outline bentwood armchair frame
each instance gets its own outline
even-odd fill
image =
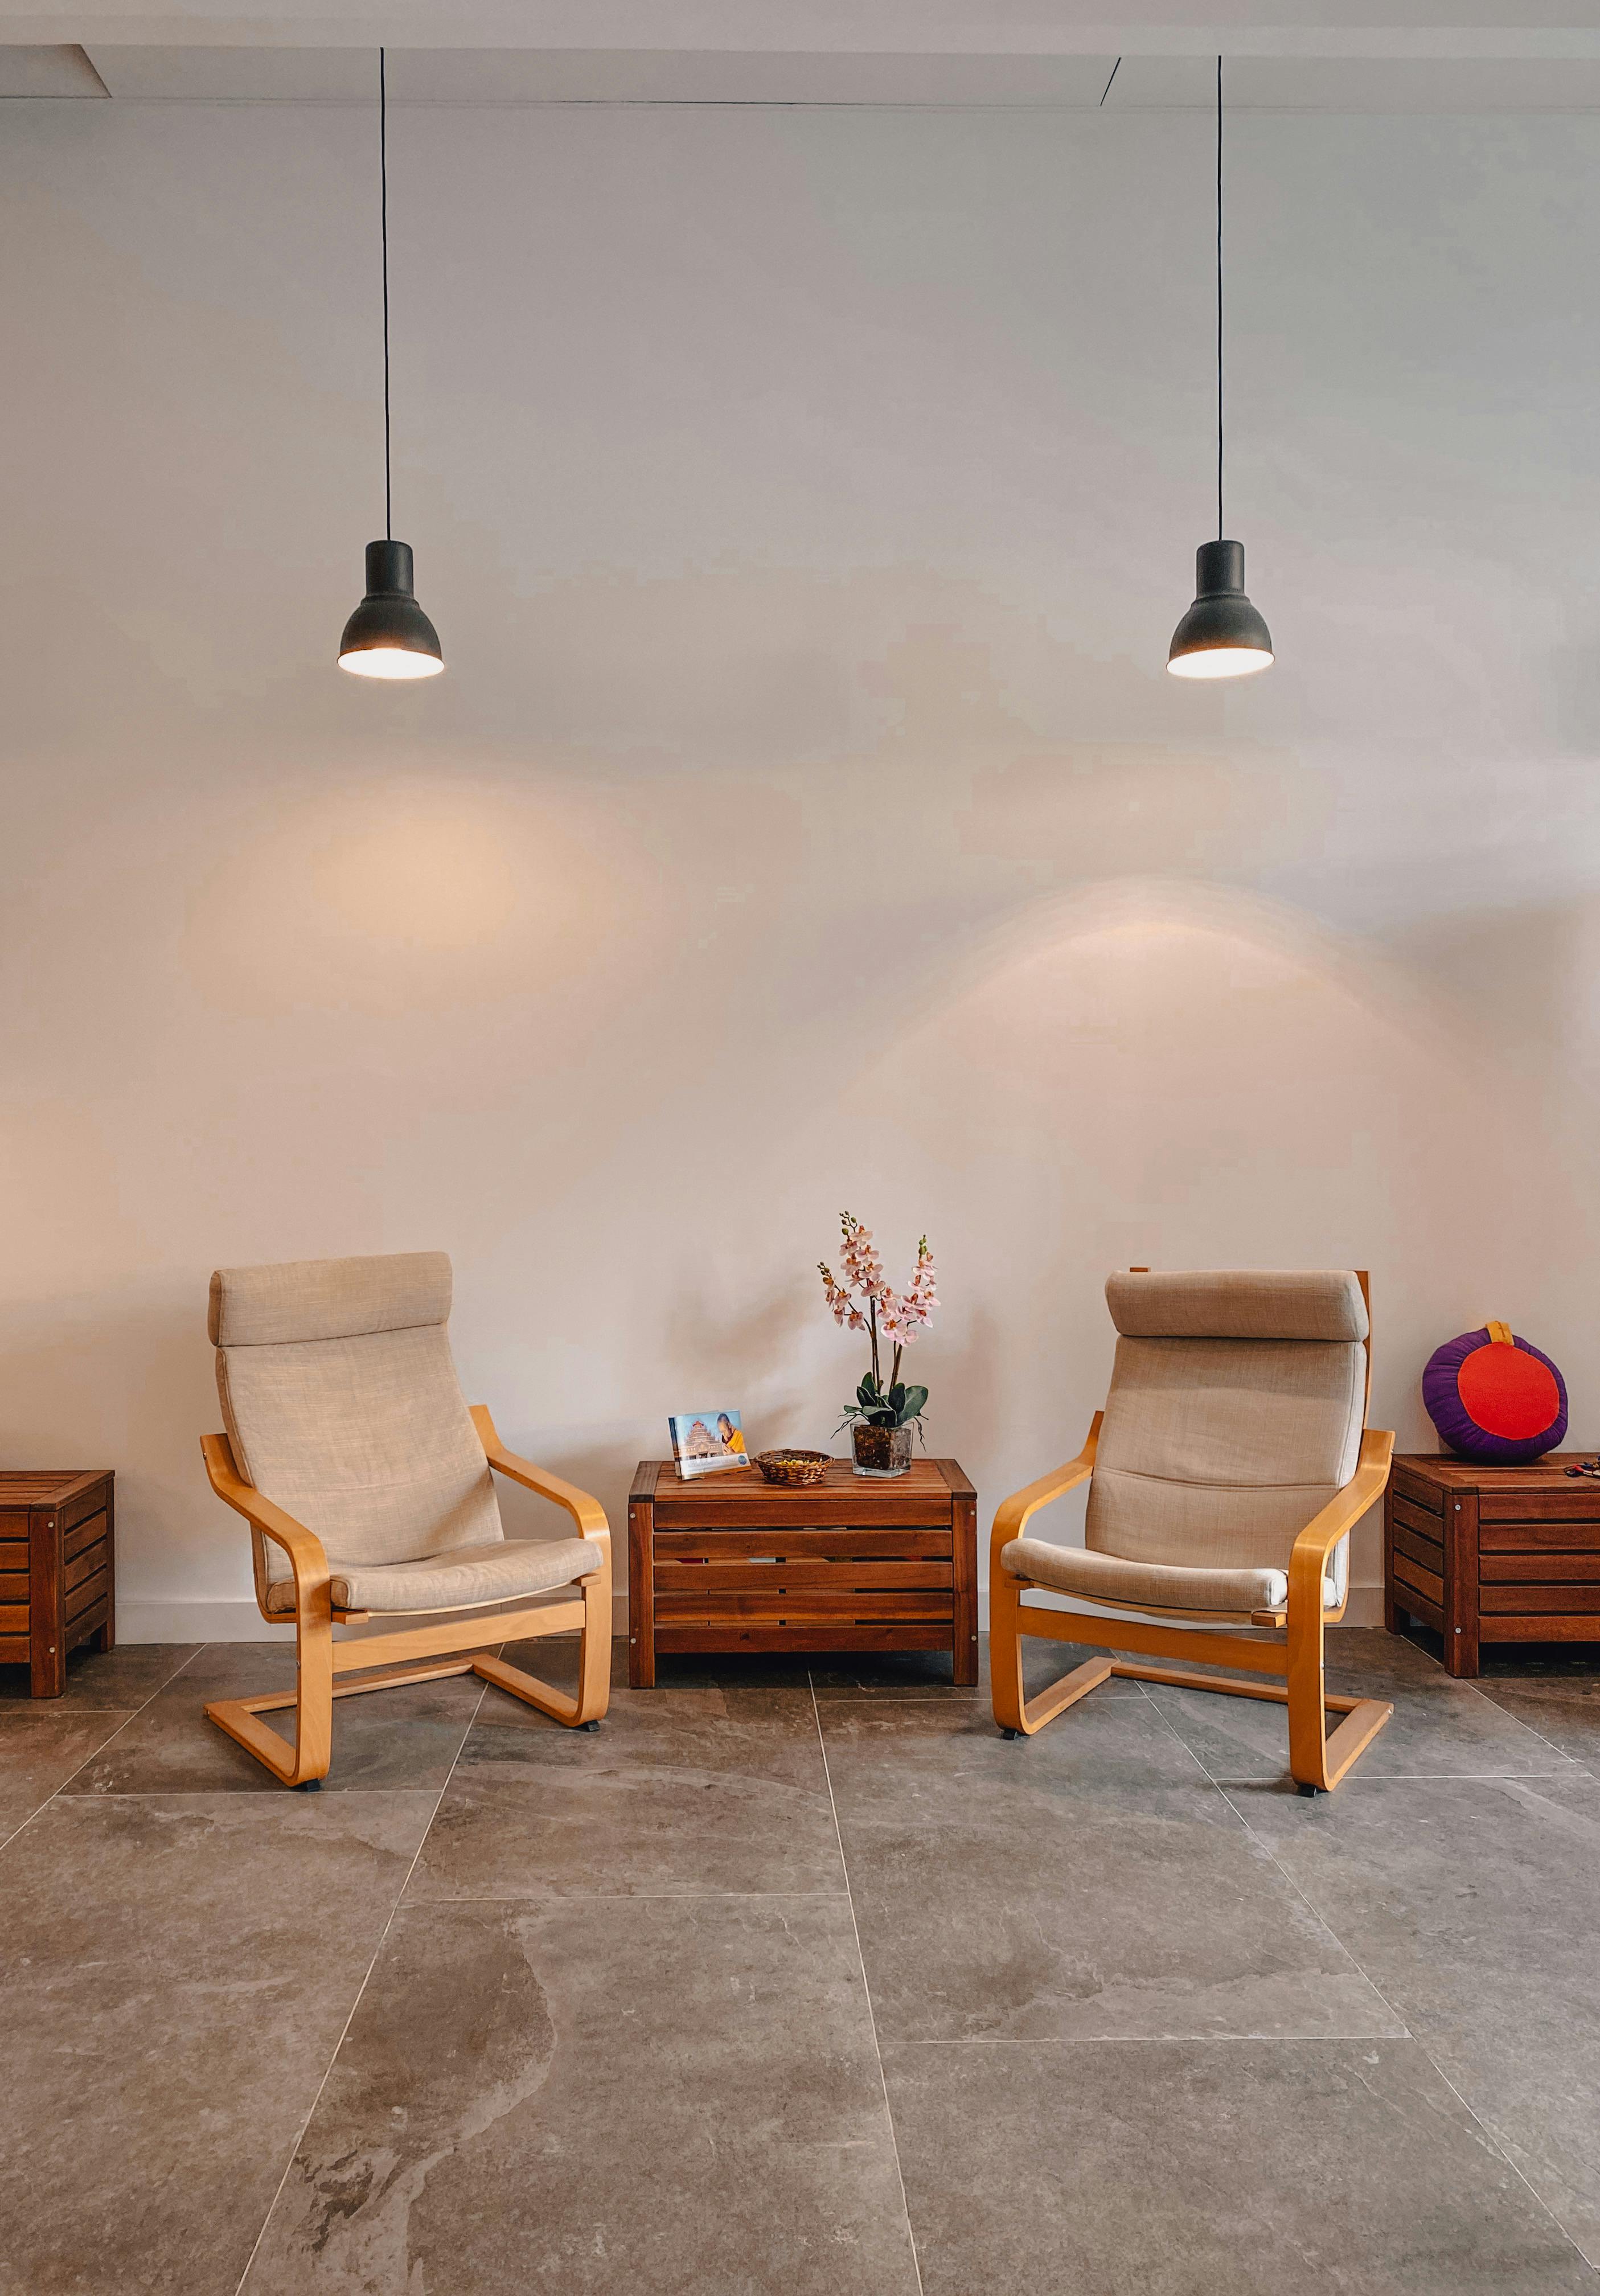
[[[1325,1603],[1325,1565],[1340,1541],[1384,1494],[1395,1439],[1391,1431],[1364,1429],[1355,1474],[1299,1533],[1291,1550],[1284,1608],[1250,1613],[1251,1628],[1275,1630],[1281,1639],[1264,1640],[1197,1625],[1170,1628],[1112,1608],[1064,1611],[1023,1601],[1024,1595],[1052,1591],[1005,1568],[1001,1552],[1038,1511],[1088,1480],[1094,1472],[1103,1414],[1097,1411],[1079,1456],[1005,1500],[994,1518],[990,1550],[990,1654],[994,1717],[1007,1737],[1030,1736],[1112,1675],[1287,1705],[1290,1768],[1302,1795],[1333,1790],[1392,1716],[1391,1702],[1329,1693],[1325,1682],[1325,1627],[1343,1618],[1349,1585],[1335,1607]],[[1022,1635],[1118,1653],[1082,1662],[1029,1701],[1023,1696]],[[1250,1680],[1194,1671],[1196,1663],[1242,1669]],[[1189,1660],[1189,1666],[1148,1663],[1151,1659]],[[1342,1718],[1330,1732],[1328,1712]]]
[[[283,1614],[267,1610],[267,1539],[285,1552],[292,1572],[298,1669],[293,1692],[210,1702],[204,1713],[285,1784],[313,1789],[327,1773],[331,1759],[333,1700],[470,1671],[570,1727],[595,1728],[605,1710],[609,1687],[611,1621],[611,1554],[608,1519],[597,1499],[505,1448],[486,1406],[470,1412],[490,1469],[563,1507],[579,1535],[599,1547],[604,1560],[593,1573],[513,1608],[461,1611],[436,1624],[336,1641],[332,1628],[362,1625],[379,1613],[333,1605],[329,1560],[321,1539],[240,1476],[229,1438],[221,1432],[201,1439],[207,1473],[215,1494],[250,1524],[258,1603],[270,1624],[283,1625]],[[562,1633],[577,1624],[580,1631],[578,1685],[576,1698],[505,1662],[487,1645]],[[296,1737],[293,1745],[258,1718],[290,1707],[296,1712]]]

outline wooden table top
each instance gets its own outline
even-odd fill
[[[1532,1463],[1503,1466],[1477,1463],[1442,1454],[1395,1454],[1392,1464],[1395,1470],[1406,1470],[1447,1488],[1500,1492],[1521,1490],[1581,1492],[1592,1487],[1600,1504],[1600,1478],[1567,1475],[1564,1469],[1595,1459],[1595,1452],[1566,1451],[1551,1453]]]
[[[630,1502],[652,1501],[656,1519],[688,1518],[703,1526],[810,1521],[814,1523],[949,1520],[954,1496],[973,1496],[975,1489],[955,1459],[915,1457],[905,1474],[891,1478],[857,1476],[849,1459],[833,1459],[818,1483],[798,1487],[770,1484],[753,1468],[719,1470],[685,1480],[680,1479],[671,1459],[640,1462],[630,1494]]]
[[[111,1469],[94,1470],[22,1471],[0,1471],[0,1508],[21,1508],[60,1505],[112,1473]]]

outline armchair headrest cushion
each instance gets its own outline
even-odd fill
[[[1107,1278],[1106,1299],[1117,1332],[1126,1337],[1198,1340],[1246,1340],[1360,1342],[1368,1337],[1368,1317],[1358,1275],[1352,1271],[1244,1270],[1224,1271],[1117,1273]]]
[[[210,1283],[209,1328],[212,1344],[223,1348],[332,1340],[447,1323],[452,1302],[452,1269],[447,1253],[431,1251],[294,1262],[216,1270]]]

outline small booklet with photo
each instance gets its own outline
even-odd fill
[[[738,1411],[723,1410],[671,1414],[669,1423],[673,1455],[679,1478],[685,1480],[723,1470],[750,1466]]]

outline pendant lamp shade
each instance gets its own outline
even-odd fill
[[[1275,657],[1267,625],[1244,592],[1244,547],[1224,534],[1223,61],[1218,55],[1216,83],[1217,539],[1202,544],[1196,554],[1196,594],[1172,636],[1167,666],[1170,674],[1190,679],[1221,679],[1256,674],[1271,666]]]
[[[420,678],[438,674],[445,668],[436,629],[414,596],[413,549],[405,542],[385,539],[368,543],[365,553],[366,594],[344,627],[338,660],[340,667],[358,675],[395,679]]]
[[[368,542],[365,552],[365,594],[345,625],[337,658],[340,668],[365,677],[406,680],[438,675],[445,668],[439,640],[432,624],[414,598],[413,548],[392,537],[388,240],[387,217],[386,53],[380,47],[380,165],[383,340],[385,538]]]
[[[1269,667],[1275,658],[1268,626],[1244,593],[1244,552],[1237,541],[1221,539],[1201,545],[1196,554],[1196,596],[1173,635],[1167,668],[1173,675],[1191,678],[1221,678],[1254,674]]]

